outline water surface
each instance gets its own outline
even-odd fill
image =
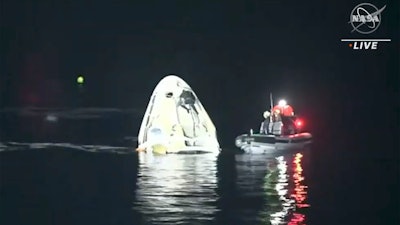
[[[133,225],[158,224],[217,224],[226,225],[311,224],[395,224],[398,219],[398,160],[388,156],[379,145],[373,145],[359,133],[355,135],[349,131],[344,135],[333,128],[326,132],[315,132],[315,142],[311,149],[271,155],[257,155],[237,154],[230,148],[224,148],[222,154],[177,155],[155,156],[138,154],[134,150],[136,144],[133,138],[140,124],[140,116],[133,110],[99,109],[51,110],[26,109],[2,111],[0,120],[0,224],[42,224],[102,224],[106,225],[119,224]]]
[[[286,221],[298,221],[294,224],[304,224],[309,206],[307,198],[307,183],[303,169],[308,152],[300,152],[290,153],[284,156],[256,156],[227,154],[215,155],[210,154],[188,155],[155,155],[137,154],[128,148],[107,146],[80,146],[69,144],[33,143],[3,143],[1,148],[2,194],[2,224],[28,224],[32,221],[43,224],[224,224],[281,224]]]

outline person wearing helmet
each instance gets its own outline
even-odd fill
[[[275,122],[281,122],[281,111],[279,109],[275,109],[277,110],[274,110],[272,117],[273,118],[272,121]]]
[[[265,111],[263,114],[264,120],[261,124],[260,130],[260,134],[267,134],[271,133],[269,131],[270,117],[270,113],[269,111]]]

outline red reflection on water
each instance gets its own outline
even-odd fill
[[[302,181],[304,181],[304,177],[302,174],[303,170],[301,165],[301,161],[303,156],[301,153],[297,153],[294,158],[293,163],[293,181],[295,185],[294,189],[291,195],[295,200],[296,207],[297,209],[302,208],[309,207],[309,204],[306,204],[305,201],[307,197],[307,186],[302,184]],[[293,213],[292,217],[289,223],[287,224],[291,225],[300,224],[304,224],[305,219],[305,215],[297,212]]]
[[[293,212],[292,218],[289,222],[288,225],[294,225],[303,224],[305,225],[305,223],[303,223],[305,220],[305,216],[304,214],[294,213]]]

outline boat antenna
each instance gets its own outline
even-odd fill
[[[272,121],[272,115],[273,111],[272,113],[273,107],[273,99],[271,91],[270,93],[270,116],[271,114],[270,119],[271,123]]]

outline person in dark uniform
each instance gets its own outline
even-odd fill
[[[265,111],[263,114],[264,120],[261,124],[260,130],[260,134],[267,134],[271,133],[269,131],[269,125],[271,120],[270,116],[270,112],[269,111]]]
[[[272,119],[270,131],[271,134],[278,135],[282,135],[282,119],[280,110],[276,109],[273,112],[272,116],[271,114]]]

